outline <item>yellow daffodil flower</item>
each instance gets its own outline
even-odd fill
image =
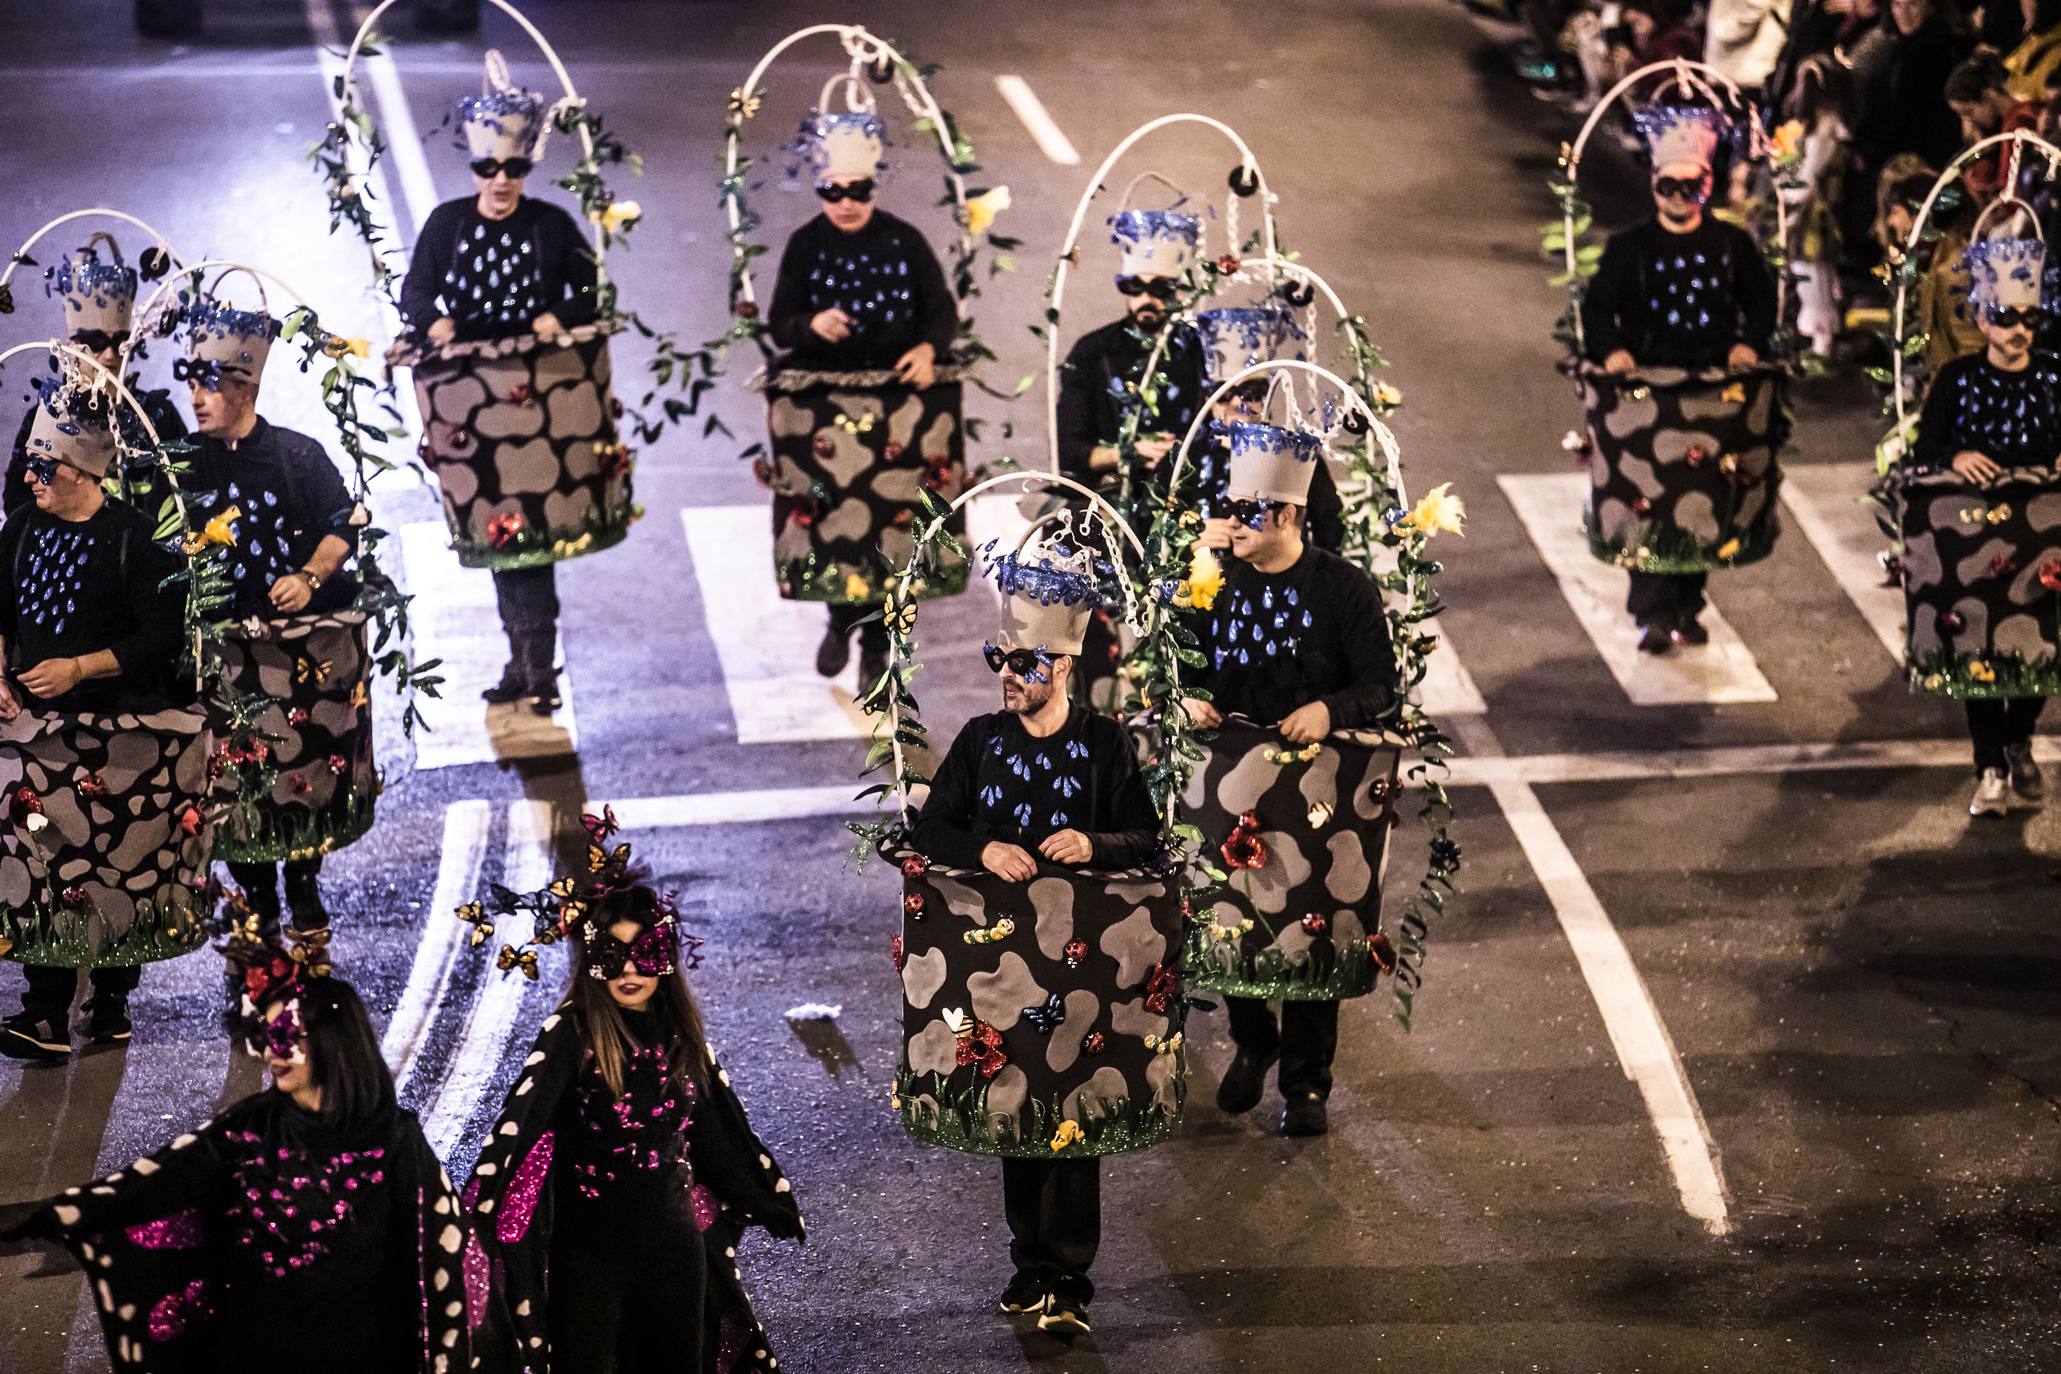
[[[976,237],[986,234],[992,226],[1000,212],[1009,208],[1011,204],[1009,189],[1005,186],[999,186],[967,199],[965,206],[966,224],[969,235]]]
[[[1742,546],[1741,540],[1737,537],[1733,537],[1721,545],[1716,551],[1716,557],[1722,561],[1728,561],[1736,557],[1740,551]]]
[[[185,550],[189,556],[197,554],[210,545],[229,546],[235,542],[235,523],[240,517],[240,508],[232,506],[212,517],[198,534],[189,534],[185,541]]]
[[[1975,659],[1969,662],[1967,670],[1969,677],[1976,682],[1991,683],[1995,681],[1996,675],[1994,670],[1985,660]]]
[[[1402,527],[1427,538],[1440,532],[1451,532],[1464,536],[1465,509],[1461,499],[1450,494],[1450,483],[1442,483],[1426,493],[1400,523]]]
[[[1215,598],[1224,584],[1223,569],[1213,550],[1197,547],[1192,554],[1189,576],[1184,584],[1189,606],[1206,611],[1212,608]]]
[[[1387,382],[1376,382],[1372,389],[1372,398],[1375,405],[1382,409],[1391,409],[1402,405],[1403,395],[1399,389]]]
[[[860,574],[852,573],[848,575],[844,590],[846,598],[853,601],[863,600],[869,596],[871,590],[869,582]]]
[[[1799,156],[1804,129],[1800,121],[1792,119],[1776,127],[1772,132],[1770,141],[1773,153],[1778,161],[1786,161]]]
[[[636,201],[613,201],[593,217],[607,232],[618,233],[641,218],[641,208]]]

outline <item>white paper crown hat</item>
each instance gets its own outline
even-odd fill
[[[1023,546],[990,562],[988,571],[1004,595],[996,643],[1002,649],[1041,649],[1054,654],[1079,655],[1093,610],[1101,604],[1091,552],[1066,537],[1048,537],[1034,529]]]
[[[884,125],[879,116],[868,109],[816,114],[809,125],[805,139],[817,184],[824,185],[836,180],[859,180],[876,177],[884,166],[885,144]]]
[[[1200,236],[1200,220],[1196,215],[1170,210],[1134,210],[1122,210],[1109,220],[1120,257],[1118,277],[1177,278],[1193,263]]]
[[[98,479],[106,476],[117,450],[115,433],[90,415],[75,393],[56,385],[39,388],[26,450],[27,455],[51,458]]]
[[[214,391],[224,377],[255,384],[262,375],[272,341],[281,334],[281,322],[269,314],[261,279],[250,273],[259,284],[260,308],[254,311],[234,307],[212,294],[202,294],[180,313],[180,328],[187,337],[188,358],[183,375]],[[216,289],[231,271],[249,271],[232,267],[215,280]]]
[[[1705,173],[1711,172],[1718,146],[1729,122],[1722,112],[1710,107],[1656,103],[1635,115],[1636,124],[1648,143],[1652,170],[1656,176],[1672,168],[1692,165]]]
[[[1274,501],[1306,506],[1316,463],[1322,460],[1323,438],[1314,432],[1255,422],[1237,422],[1217,428],[1227,438],[1230,454],[1226,495],[1232,500]]]
[[[1305,335],[1289,309],[1276,306],[1222,307],[1197,313],[1196,324],[1203,346],[1206,378],[1215,385],[1255,365],[1286,358],[1305,359]]]
[[[461,97],[457,108],[471,159],[534,158],[544,129],[544,98],[513,83],[504,58],[496,49],[486,53],[481,95]]]
[[[1970,275],[1970,301],[1980,308],[2037,309],[2041,301],[2047,247],[2039,238],[1996,238],[1977,241],[1966,250],[1964,260]]]
[[[64,317],[66,338],[94,329],[107,334],[129,333],[138,289],[138,271],[124,263],[120,248],[111,235],[101,232],[45,273],[46,292],[59,298]],[[106,242],[110,260],[101,260],[96,244]]]

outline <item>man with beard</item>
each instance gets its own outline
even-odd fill
[[[939,767],[910,841],[935,864],[985,870],[1010,883],[1030,882],[1044,863],[1116,871],[1151,863],[1161,850],[1157,818],[1128,736],[1115,719],[1072,707],[1069,694],[1090,613],[1099,603],[1091,556],[1085,550],[1058,539],[1003,557],[992,566],[1004,596],[1003,626],[983,654],[1001,680],[1003,710],[968,721]],[[1067,1336],[1087,1332],[1086,1308],[1094,1289],[1087,1274],[1100,1240],[1099,1157],[1064,1159],[1004,1158],[1004,1201],[1016,1274],[998,1300],[1002,1313],[1037,1316],[1040,1328]]]
[[[1241,422],[1230,427],[1231,466],[1227,483],[1233,564],[1200,637],[1207,664],[1186,677],[1211,695],[1185,701],[1189,717],[1200,728],[1215,728],[1232,714],[1275,727],[1290,745],[1317,745],[1334,731],[1376,727],[1397,701],[1397,672],[1385,609],[1372,579],[1341,557],[1310,545],[1303,535],[1311,480],[1325,460],[1319,434]],[[1226,1112],[1240,1115],[1259,1104],[1268,1067],[1279,1058],[1284,1136],[1314,1136],[1328,1131],[1327,1102],[1338,1035],[1338,1001],[1286,999],[1278,1019],[1263,998],[1226,997],[1236,1056],[1220,1085],[1217,1104]]]
[[[1766,355],[1776,322],[1777,296],[1773,276],[1750,233],[1705,213],[1712,193],[1715,157],[1726,121],[1721,111],[1702,106],[1656,105],[1639,115],[1639,127],[1649,142],[1655,217],[1612,236],[1582,302],[1582,321],[1590,358],[1611,373],[1624,376],[1642,368],[1723,369],[1736,372],[1755,367]],[[1679,644],[1707,644],[1708,632],[1697,620],[1705,604],[1706,573],[1652,573],[1633,570],[1626,607],[1641,629],[1640,651],[1663,655]]]
[[[358,581],[343,568],[356,549],[352,498],[340,473],[316,439],[267,422],[256,409],[266,358],[281,325],[263,312],[238,310],[215,298],[203,297],[187,310],[183,322],[191,353],[179,370],[188,380],[198,434],[187,485],[214,494],[216,514],[235,509],[234,540],[228,550],[229,601],[226,618],[271,620],[343,609],[357,600]],[[329,925],[317,882],[324,860],[318,855],[283,862],[286,897],[297,930],[306,933]],[[279,866],[270,861],[227,864],[267,932],[276,928],[281,915]]]
[[[124,262],[117,242],[102,232],[45,273],[46,291],[61,302],[65,339],[85,351],[111,376],[119,376],[123,351],[129,346],[139,278],[137,270]],[[25,460],[38,406],[32,405],[23,417],[9,461],[1,503],[8,514],[34,503],[34,489],[28,478]],[[161,440],[176,440],[186,435],[187,428],[165,390],[143,390],[139,376],[125,379]],[[149,475],[131,467],[126,471],[131,501],[147,518],[156,519],[158,501],[148,484]],[[147,439],[126,403],[113,404],[115,423],[139,451],[147,446]],[[110,256],[102,261],[99,245],[104,243]]]
[[[13,720],[25,710],[110,715],[156,711],[170,705],[180,634],[180,594],[163,583],[180,569],[178,559],[152,541],[152,523],[144,514],[105,494],[101,484],[115,456],[116,438],[76,396],[54,385],[39,395],[24,461],[35,502],[13,513],[0,532],[0,681],[0,720]],[[71,1054],[69,1012],[77,987],[77,966],[28,963],[21,1011],[0,1025],[0,1055],[55,1061]],[[140,965],[133,962],[91,970],[87,1036],[96,1044],[125,1044],[132,1032],[127,1000],[140,981]]]

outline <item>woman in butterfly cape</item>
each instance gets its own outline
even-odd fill
[[[772,1371],[776,1360],[742,1286],[735,1250],[746,1225],[760,1225],[779,1237],[800,1238],[804,1231],[792,1188],[756,1135],[703,1034],[700,1016],[681,969],[699,964],[699,938],[681,935],[675,903],[632,874],[628,844],[606,848],[615,821],[588,816],[591,839],[587,880],[562,879],[530,895],[494,887],[491,912],[478,902],[459,909],[481,945],[499,920],[527,917],[534,927],[522,945],[502,945],[499,966],[535,978],[537,946],[570,940],[577,955],[564,1002],[544,1025],[480,1155],[465,1194],[490,1259],[491,1284],[513,1313],[522,1374]]]
[[[374,1370],[430,1374],[495,1368],[508,1333],[484,1285],[484,1256],[472,1245],[459,1199],[411,1113],[400,1109],[363,1002],[328,963],[326,930],[286,947],[266,938],[238,899],[241,918],[223,951],[230,961],[232,1002],[225,1019],[237,1042],[266,1062],[272,1085],[127,1167],[0,1220],[0,1239],[62,1243],[89,1274],[112,1368],[127,1374],[221,1374],[269,1353],[299,1374],[367,1374]]]

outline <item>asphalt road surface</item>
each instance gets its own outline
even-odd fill
[[[1280,1103],[1231,1121],[1209,1105],[1229,1048],[1219,1017],[1191,1022],[1191,1110],[1178,1140],[1107,1165],[1095,1337],[1070,1349],[993,1315],[1007,1263],[995,1165],[907,1141],[885,1103],[896,1055],[896,883],[877,864],[854,874],[840,817],[864,748],[821,686],[795,720],[768,720],[767,652],[805,664],[813,637],[758,616],[769,578],[730,534],[764,529],[763,498],[729,440],[675,432],[640,457],[645,520],[624,548],[561,570],[575,754],[465,761],[480,712],[454,702],[444,746],[382,743],[390,778],[375,831],[328,864],[338,961],[367,993],[416,1107],[461,1173],[563,971],[530,988],[460,959],[444,977],[452,905],[488,879],[537,877],[585,800],[613,800],[711,943],[696,983],[716,1043],[811,1220],[805,1249],[752,1238],[746,1275],[786,1366],[797,1371],[1409,1371],[1982,1370],[2061,1368],[2055,1197],[2061,1178],[2061,968],[2052,816],[1970,825],[1966,745],[1956,709],[1909,695],[1867,612],[1866,550],[1842,546],[1877,423],[1861,387],[1829,381],[1803,395],[1795,518],[1770,560],[1713,579],[1737,649],[1687,685],[1616,675],[1622,629],[1590,626],[1552,559],[1576,521],[1560,437],[1577,416],[1547,335],[1561,302],[1534,253],[1562,118],[1506,80],[1479,30],[1441,0],[848,5],[542,0],[528,7],[595,105],[645,159],[642,227],[612,265],[635,308],[698,339],[721,325],[726,256],[714,193],[725,98],[767,46],[802,23],[859,19],[943,66],[935,88],[1015,201],[1003,223],[1026,247],[979,305],[1003,390],[1043,362],[1025,327],[1093,163],[1146,118],[1195,110],[1235,125],[1267,170],[1285,240],[1369,318],[1407,402],[1397,425],[1413,490],[1451,481],[1471,520],[1443,549],[1454,729],[1465,893],[1437,929],[1413,1033],[1400,1033],[1382,995],[1348,1007],[1329,1138],[1289,1143],[1268,1132]],[[302,157],[328,117],[316,36],[352,22],[322,0],[209,0],[209,38],[179,48],[137,40],[116,0],[0,12],[0,244],[73,207],[114,205],[156,222],[186,254],[247,258],[301,285],[332,327],[377,334],[361,249],[328,234],[320,186]],[[147,972],[132,1046],[47,1069],[0,1061],[0,1200],[34,1198],[120,1164],[258,1085],[218,1032],[213,955]],[[479,79],[475,42],[402,40],[393,71],[422,155],[388,160],[404,238],[435,196],[467,189],[442,113]],[[0,1370],[16,1374],[104,1367],[77,1275],[0,1263]],[[980,589],[924,615],[925,715],[945,735],[994,690],[976,655],[991,604]],[[434,564],[434,538],[410,548],[410,585],[437,604],[417,649],[442,654],[491,615]],[[769,154],[834,68],[827,44],[783,62],[753,132]],[[1171,135],[1138,156],[1221,204],[1226,145]],[[940,233],[934,164],[904,128],[884,202]],[[1088,234],[1063,330],[1070,336],[1116,313],[1100,232]],[[974,456],[1043,461],[1037,390],[1005,409]],[[1083,161],[1055,162],[997,89],[1019,75]],[[302,380],[275,362],[265,408],[320,433]],[[753,196],[774,242],[814,205],[771,178]],[[28,277],[0,344],[42,336],[49,309]],[[388,526],[437,519],[428,493],[399,484],[380,493]],[[531,85],[547,78],[510,22],[490,13],[485,31]],[[741,437],[761,423],[736,374],[715,407]],[[1410,881],[1420,835],[1403,830],[1390,881]],[[801,1002],[841,1005],[834,1022],[787,1022]]]

